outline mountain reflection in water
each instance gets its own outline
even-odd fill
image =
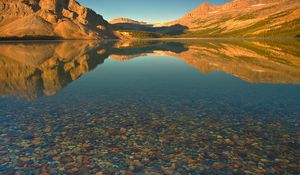
[[[0,174],[181,174],[185,175],[194,174],[299,174],[300,117],[300,59],[299,42],[288,40],[220,40],[155,40],[111,41],[102,42],[90,41],[0,43]]]
[[[255,83],[290,84],[300,84],[300,53],[298,49],[300,45],[298,41],[274,41],[258,40],[248,41],[226,40],[193,40],[187,41],[183,40],[179,41],[143,40],[145,41],[131,41],[107,42],[99,43],[92,41],[42,42],[12,43],[0,43],[0,96],[16,96],[20,98],[31,99],[35,99],[42,96],[52,96],[73,81],[74,81],[84,74],[92,70],[109,58],[120,60],[127,60],[142,56],[158,55],[156,56],[171,56],[184,61],[200,71],[206,74],[216,71],[220,71],[225,72],[248,82]]]

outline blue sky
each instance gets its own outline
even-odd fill
[[[109,21],[115,18],[124,17],[141,21],[152,22],[162,22],[167,21],[174,20],[182,16],[188,12],[194,9],[202,3],[204,2],[208,2],[212,4],[219,5],[231,0],[78,0],[81,4],[94,10],[98,13],[102,15],[105,19]]]

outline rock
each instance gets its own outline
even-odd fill
[[[233,143],[235,142],[233,142],[229,139],[225,139],[225,143],[231,145],[235,144]]]
[[[35,138],[32,142],[33,144],[38,145],[42,143],[42,142],[41,138]]]
[[[90,146],[90,144],[86,143],[82,144],[82,147],[85,148],[89,148]]]
[[[89,164],[90,160],[89,162],[89,157],[88,156],[84,156],[83,159],[82,163],[85,164]]]
[[[103,19],[104,18],[91,10],[82,6],[74,0],[47,0],[33,1],[3,0],[0,4],[0,28],[0,37],[5,38],[19,37],[20,38],[24,37],[35,38],[68,39],[91,39],[114,38],[108,22]]]
[[[63,16],[68,17],[66,18],[74,19],[75,15],[74,12],[72,12],[66,9],[63,9],[62,12]]]
[[[224,168],[225,166],[225,164],[224,163],[216,162],[212,165],[212,169],[215,171],[217,171]]]
[[[197,162],[198,161],[192,158],[193,157],[188,157],[187,160],[189,165],[195,165]]]
[[[61,162],[66,163],[73,162],[74,161],[72,157],[68,156],[61,158]]]
[[[25,162],[29,161],[31,159],[24,157],[23,157],[19,159],[20,161]]]
[[[73,168],[69,170],[66,171],[73,174],[79,172],[79,169],[76,167]]]
[[[176,167],[175,163],[174,165],[173,163],[171,167],[165,167],[161,166],[161,169],[164,174],[169,175],[173,174],[175,171]]]
[[[45,130],[44,128],[44,132],[48,133],[51,132],[51,128],[49,127],[48,126]]]
[[[224,138],[220,135],[217,135],[217,139],[222,139]]]
[[[141,163],[142,162],[138,160],[134,160],[133,163],[134,166],[139,167],[143,167],[145,165]]]

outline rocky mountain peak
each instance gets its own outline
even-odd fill
[[[199,7],[199,8],[206,9],[214,6],[208,3],[209,2],[206,2],[202,3]]]
[[[210,36],[214,37],[227,36],[240,36],[245,37],[258,36],[271,37],[277,36],[294,37],[299,36],[299,27],[300,1],[294,0],[233,0],[233,1],[220,5],[216,6],[206,3],[202,4],[194,10],[180,18],[174,21],[169,22],[164,24],[170,26],[175,24],[179,24],[188,28],[185,37],[203,37]]]
[[[201,14],[199,15],[203,14],[206,14],[210,12],[210,11],[214,11],[216,8],[216,6],[212,5],[207,2],[203,3],[191,13],[194,14]]]
[[[27,18],[29,16],[36,16],[35,21],[34,28],[38,34],[47,37],[56,37],[68,39],[92,39],[103,38],[112,36],[111,32],[108,29],[110,24],[104,20],[102,16],[97,14],[90,9],[82,6],[75,0],[2,0],[0,3],[0,37],[4,38],[7,37],[38,37],[32,33],[32,27],[29,29],[21,26],[30,26],[28,25],[23,25],[28,23]],[[43,33],[45,28],[54,31],[49,33]]]

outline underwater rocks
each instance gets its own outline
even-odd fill
[[[223,116],[206,113],[200,115],[174,115],[162,114],[162,112],[143,112],[125,111],[117,113],[112,113],[121,110],[116,106],[108,106],[106,112],[99,112],[84,111],[80,113],[59,114],[53,115],[46,114],[33,117],[29,116],[15,117],[5,120],[1,126],[0,153],[0,174],[12,174],[16,173],[27,174],[113,174],[226,174],[299,174],[299,129],[292,126],[288,120],[284,122],[277,120],[268,120],[247,116]]]

